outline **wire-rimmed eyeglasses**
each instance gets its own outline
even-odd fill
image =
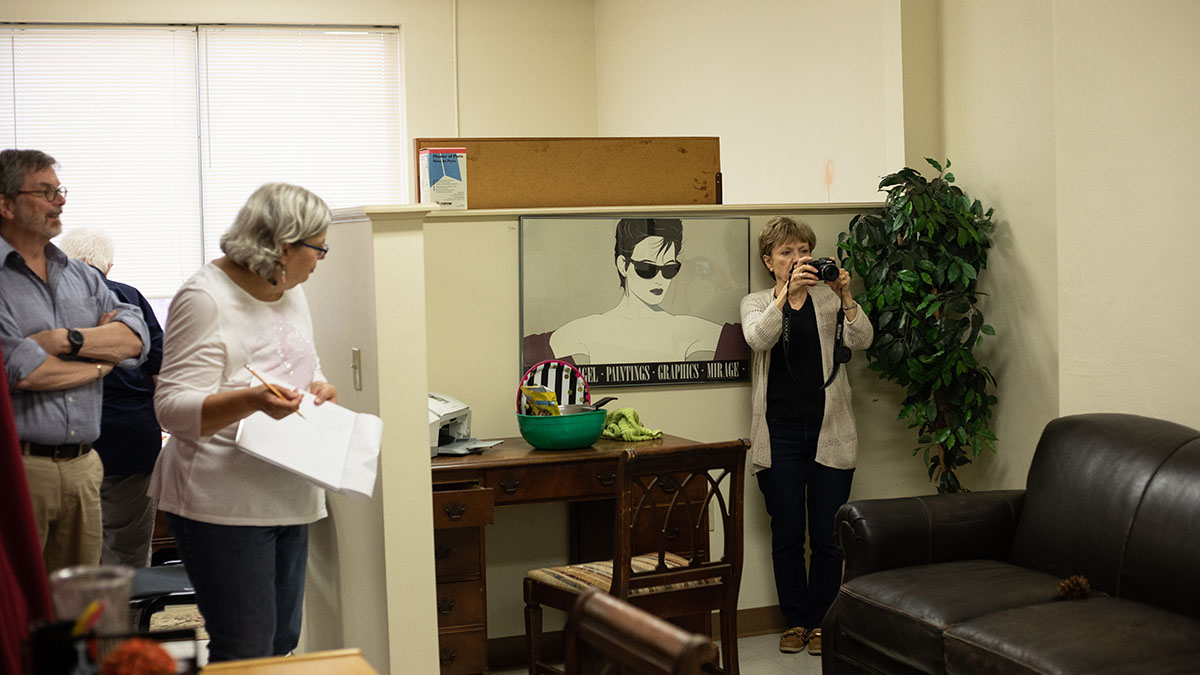
[[[17,194],[34,194],[42,196],[47,202],[54,202],[60,194],[65,199],[68,193],[67,187],[60,186],[58,187],[49,187],[33,190],[20,190]]]

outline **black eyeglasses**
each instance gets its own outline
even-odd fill
[[[65,199],[68,193],[67,188],[60,186],[56,188],[48,187],[36,190],[20,190],[17,194],[34,194],[42,196],[47,202],[54,202],[59,194]]]
[[[660,271],[664,279],[668,280],[672,279],[677,275],[681,268],[681,263],[674,261],[661,266],[648,261],[631,261],[638,276],[645,279],[653,279]]]
[[[318,259],[324,259],[330,250],[328,244],[322,246],[318,246],[301,241],[296,244],[318,251]]]

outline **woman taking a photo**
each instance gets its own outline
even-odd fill
[[[300,631],[309,524],[326,516],[324,491],[306,479],[238,450],[234,441],[239,421],[260,410],[279,420],[297,411],[304,391],[313,393],[317,403],[336,399],[335,387],[325,382],[313,344],[311,318],[301,286],[328,251],[324,242],[332,217],[322,199],[298,186],[276,183],[262,186],[249,198],[220,242],[225,256],[206,265],[182,286],[171,303],[165,334],[163,363],[155,399],[157,417],[171,437],[155,466],[150,491],[166,516],[194,589],[210,640],[210,662],[287,654],[297,645]],[[288,384],[273,390],[254,379],[251,369],[269,381]]]
[[[856,457],[857,437],[846,370],[840,368],[834,378],[837,326],[844,316],[843,346],[854,351],[868,348],[874,331],[864,311],[856,304],[849,289],[849,274],[827,258],[818,266],[812,265],[816,238],[810,226],[782,216],[770,219],[758,237],[761,259],[775,281],[773,287],[747,295],[740,304],[744,336],[752,351],[751,473],[757,477],[771,521],[773,567],[780,607],[789,627],[780,640],[780,651],[821,653],[820,626],[841,582],[842,560],[834,539],[834,517],[837,509],[848,500]],[[805,528],[810,538],[811,562],[805,565]]]

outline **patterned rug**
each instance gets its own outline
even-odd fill
[[[196,605],[175,605],[165,607],[162,611],[155,613],[151,618],[150,631],[190,628],[195,628],[197,633],[197,640],[209,639],[204,629],[204,621]]]

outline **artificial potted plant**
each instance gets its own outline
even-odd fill
[[[954,175],[930,158],[925,159],[939,174],[930,181],[910,167],[884,177],[878,188],[888,194],[882,212],[857,215],[839,238],[839,253],[844,267],[864,281],[865,289],[855,299],[868,310],[875,327],[875,341],[867,351],[869,369],[907,389],[899,415],[919,436],[913,456],[920,454],[940,494],[965,491],[956,471],[979,456],[985,447],[994,452],[996,437],[988,427],[997,398],[987,391],[997,383],[988,369],[977,360],[973,351],[985,335],[995,335],[977,304],[979,274],[986,266],[994,210],[984,211],[978,199],[972,202],[954,182]]]

